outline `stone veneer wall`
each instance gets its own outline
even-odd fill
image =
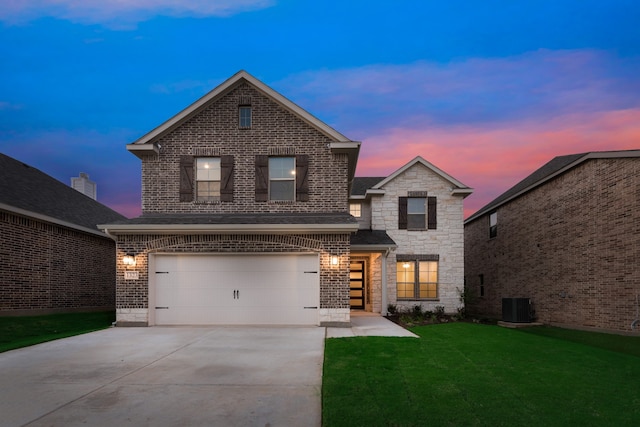
[[[426,310],[434,310],[436,306],[444,306],[447,313],[455,313],[460,306],[460,292],[464,286],[464,258],[463,197],[450,194],[452,185],[421,164],[416,164],[384,186],[385,196],[372,196],[372,228],[386,230],[388,235],[395,241],[398,247],[395,251],[390,253],[387,259],[387,269],[388,303],[404,307],[411,307],[419,303]],[[438,298],[434,300],[397,300],[396,283],[396,254],[438,254],[439,258]],[[437,197],[437,229],[414,231],[398,230],[398,197],[407,196],[409,191],[426,191],[428,195]]]
[[[480,292],[480,274],[484,277],[485,294],[467,309],[477,315],[500,318],[502,298],[522,297],[531,298],[539,322],[578,328],[592,328],[610,331],[629,332],[631,323],[637,316],[636,298],[640,293],[640,269],[637,264],[640,257],[640,158],[590,160],[499,208],[497,237],[489,239],[488,214],[465,226],[465,266],[467,287],[478,296]]]
[[[115,244],[112,239],[79,231],[7,212],[0,212],[0,234],[2,241],[0,248],[0,315],[28,315],[72,311],[95,310],[112,310],[115,305]]]
[[[319,324],[349,323],[349,288],[343,285],[349,282],[349,234],[323,234],[321,235],[124,235],[118,236],[117,247],[117,324],[148,324],[149,283],[148,268],[148,255],[155,252],[168,253],[258,253],[262,252],[277,253],[315,252],[320,254],[320,293]],[[122,257],[128,253],[136,254],[136,267],[125,266],[122,262]],[[137,271],[139,276],[138,280],[124,280],[125,271]],[[339,264],[336,268],[330,264],[333,255],[339,256]]]

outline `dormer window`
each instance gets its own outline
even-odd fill
[[[360,218],[362,214],[362,207],[361,203],[350,203],[350,214],[355,217],[358,218]]]

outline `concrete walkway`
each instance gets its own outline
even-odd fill
[[[351,313],[351,328],[327,328],[327,338],[339,338],[359,336],[373,336],[396,337],[409,337],[418,338],[418,336],[396,324],[376,313],[364,312],[354,312]]]

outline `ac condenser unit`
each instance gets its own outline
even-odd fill
[[[531,303],[529,298],[502,298],[502,321],[516,323],[531,323]]]

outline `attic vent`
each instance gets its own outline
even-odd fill
[[[427,197],[427,191],[408,191],[408,194],[407,192],[408,197]]]
[[[251,104],[251,96],[240,95],[239,97],[238,104],[240,106],[250,106]]]

